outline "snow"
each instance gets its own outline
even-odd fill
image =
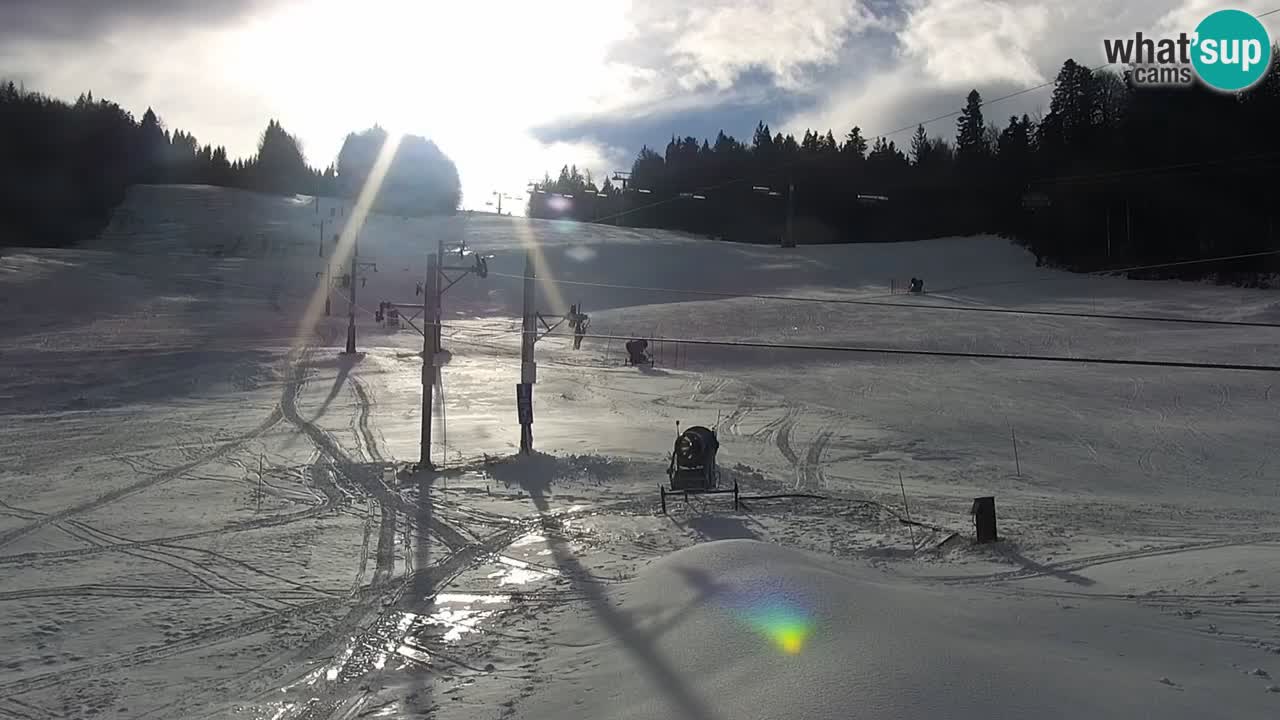
[[[0,258],[0,588],[0,716],[31,717],[455,717],[1028,717],[1275,717],[1280,639],[1280,471],[1272,457],[1280,397],[1270,373],[1027,363],[686,345],[685,338],[1273,364],[1280,341],[1276,330],[928,310],[939,304],[1280,322],[1275,292],[1058,273],[998,237],[781,249],[714,242],[675,233],[479,215],[427,220],[372,215],[359,235],[360,260],[378,263],[358,291],[359,356],[342,356],[347,290],[334,291],[331,318],[306,318],[335,204],[202,187],[134,187],[101,238],[78,250],[8,249]],[[442,475],[386,482],[386,471],[419,459],[421,337],[374,325],[378,301],[414,302],[429,249],[458,239],[491,254],[489,278],[465,277],[446,294],[446,350],[432,452]],[[518,440],[512,387],[519,379],[519,319],[525,247],[537,248],[540,309],[549,321],[581,302],[596,334],[650,337],[659,364],[649,371],[623,366],[621,342],[588,338],[577,352],[561,331],[539,342],[533,456],[512,459]],[[656,498],[677,422],[720,426],[722,471],[750,496],[797,490],[828,499],[748,500],[736,513],[727,495],[674,499],[663,517]],[[973,547],[969,503],[979,495],[996,495],[1002,543]],[[770,617],[794,631],[771,639],[752,624],[752,601],[781,596]],[[887,301],[921,308],[788,301],[759,295]],[[928,296],[890,295],[892,279],[925,277]]]
[[[1147,614],[1129,604],[1106,600],[1071,610],[982,591],[927,588],[824,556],[751,540],[725,540],[696,545],[654,561],[620,591],[598,596],[590,622],[564,617],[553,635],[584,647],[553,670],[559,687],[522,703],[518,718],[581,717],[605,718],[868,717],[1214,717],[1230,706],[1232,716],[1264,716],[1275,709],[1256,683],[1231,668],[1232,651],[1204,638],[1184,638],[1176,621],[1153,622]],[[1156,685],[1166,675],[1179,693]]]

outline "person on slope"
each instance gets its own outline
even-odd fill
[[[582,341],[590,322],[589,318],[586,314],[579,312],[579,306],[573,305],[570,311],[570,322],[574,331],[574,342],[573,346],[575,350],[580,349]]]

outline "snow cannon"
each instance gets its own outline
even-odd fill
[[[653,359],[648,350],[648,344],[647,340],[641,339],[634,339],[627,342],[625,346],[628,356],[627,362],[631,365],[638,366],[646,365],[651,367],[653,364]]]
[[[668,470],[671,490],[707,490],[716,488],[718,478],[716,459],[719,444],[715,431],[702,426],[692,426],[682,432],[678,432]]]
[[[734,497],[734,509],[738,508],[738,484],[734,482],[732,488],[719,489],[719,473],[716,460],[719,444],[716,431],[703,426],[692,426],[682,431],[677,422],[677,435],[667,471],[670,488],[660,486],[662,510],[665,515],[668,495],[683,495],[687,503],[689,494],[733,493]]]

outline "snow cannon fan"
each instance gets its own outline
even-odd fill
[[[716,456],[719,444],[715,431],[702,426],[692,426],[680,433],[677,423],[677,435],[668,471],[671,488],[675,490],[710,490],[716,487],[718,479],[716,464]]]

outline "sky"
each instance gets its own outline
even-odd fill
[[[1214,8],[1233,7],[1259,13],[1280,7],[1278,0],[932,0],[463,0],[0,0],[0,76],[69,100],[86,91],[119,103],[138,117],[152,106],[168,127],[194,133],[200,142],[226,146],[232,156],[250,156],[269,117],[299,138],[311,165],[332,163],[346,134],[372,125],[427,136],[455,160],[462,178],[465,207],[482,209],[495,191],[521,197],[528,182],[572,163],[600,178],[629,166],[644,143],[662,149],[672,134],[713,138],[720,129],[747,141],[758,120],[786,133],[832,129],[838,138],[857,124],[869,138],[908,127],[890,138],[905,145],[916,123],[959,109],[970,88],[990,99],[1051,80],[1067,57],[1094,66],[1103,63],[1102,38],[1187,31]],[[1048,111],[1050,87],[986,107],[988,121]],[[949,117],[927,125],[930,135],[953,136],[954,120]],[[1280,37],[1279,13],[1264,19],[1274,38]]]

